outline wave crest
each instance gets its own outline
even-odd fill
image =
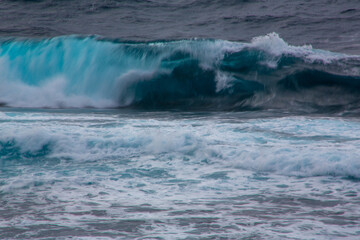
[[[108,108],[119,107],[201,109],[206,110],[241,110],[263,108],[283,108],[290,109],[295,106],[318,111],[321,106],[339,106],[343,109],[360,99],[358,92],[360,73],[360,57],[313,49],[309,46],[290,46],[274,32],[265,36],[256,37],[249,43],[243,43],[220,40],[189,40],[140,43],[103,40],[99,37],[87,37],[67,36],[41,40],[1,40],[0,45],[0,102],[4,105],[16,107],[41,107],[58,108],[85,107]],[[311,98],[314,94],[322,98]]]

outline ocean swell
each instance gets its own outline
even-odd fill
[[[47,39],[2,39],[0,43],[0,101],[2,105],[14,107],[66,108],[81,108],[86,107],[105,108],[132,107],[145,109],[225,110],[272,109],[301,109],[305,111],[323,111],[330,108],[340,111],[358,108],[360,81],[360,57],[313,49],[309,46],[290,46],[275,33],[255,38],[249,43],[243,43],[220,40],[201,40],[197,39],[176,41],[142,42],[124,42],[91,37],[66,36]]]

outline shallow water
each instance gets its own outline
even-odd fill
[[[353,118],[311,116],[245,117],[243,113],[148,112],[112,110],[57,110],[7,109],[0,111],[1,172],[0,187],[1,238],[27,238],[78,237],[162,239],[323,239],[359,236],[360,202],[359,171],[360,139],[354,130],[359,128],[360,122]]]

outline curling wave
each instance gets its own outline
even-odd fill
[[[310,46],[290,46],[275,33],[264,36],[255,38],[249,43],[243,43],[220,40],[197,40],[165,41],[141,43],[137,42],[125,42],[103,39],[99,37],[89,37],[67,36],[38,40],[30,39],[2,39],[0,43],[0,103],[5,106],[18,107],[74,108],[91,107],[101,108],[132,107],[146,109],[224,110],[275,109],[295,109],[306,111],[351,111],[360,107],[360,56],[353,56],[314,49]]]

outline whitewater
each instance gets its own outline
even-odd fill
[[[75,237],[81,239],[190,239],[195,238],[258,239],[334,239],[342,237],[355,238],[359,235],[359,155],[360,140],[356,131],[360,126],[360,122],[356,119],[297,116],[277,117],[262,117],[258,114],[249,117],[245,112],[229,113],[159,112],[104,110],[45,110],[4,108],[0,114],[1,191],[0,222],[1,238],[12,239],[35,238],[39,239]]]

